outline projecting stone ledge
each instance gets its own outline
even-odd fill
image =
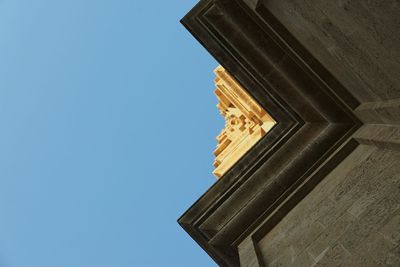
[[[277,123],[232,77],[226,71],[221,65],[215,69],[216,79],[215,78],[216,88],[215,93],[219,101],[217,106],[221,114],[225,119],[225,127],[217,138],[218,144],[214,153],[216,157],[214,164],[215,169],[213,172],[218,179],[227,171],[254,145]]]

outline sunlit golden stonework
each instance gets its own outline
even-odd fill
[[[215,93],[219,101],[217,106],[221,114],[225,119],[225,127],[217,138],[218,144],[214,153],[216,157],[214,164],[215,168],[214,175],[219,178],[228,170],[255,144],[277,123],[268,114],[226,71],[221,65],[215,69],[216,79],[215,78],[216,88]]]

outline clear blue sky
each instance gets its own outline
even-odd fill
[[[215,137],[224,125],[215,107],[216,100],[213,94],[213,70],[218,64],[179,23],[179,19],[195,4],[197,0],[0,0],[0,267],[197,267],[216,266],[175,221],[216,179],[211,175]]]

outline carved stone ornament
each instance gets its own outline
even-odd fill
[[[225,127],[217,138],[218,144],[214,153],[216,157],[214,164],[215,169],[213,173],[218,179],[229,169],[255,144],[268,132],[269,132],[276,123],[274,119],[245,91],[239,83],[235,81],[231,75],[220,65],[214,71],[217,76],[215,80],[216,88],[215,93],[219,101],[217,106],[221,114],[225,119]]]

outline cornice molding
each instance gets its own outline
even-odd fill
[[[220,266],[239,266],[237,247],[239,243],[260,227],[267,229],[275,224],[319,182],[329,170],[333,168],[356,147],[357,143],[350,137],[362,125],[352,112],[360,103],[307,51],[297,41],[283,26],[256,1],[232,0],[202,0],[182,19],[182,23],[194,36],[256,101],[277,121],[277,125],[258,142],[228,171],[178,220],[181,225]]]

